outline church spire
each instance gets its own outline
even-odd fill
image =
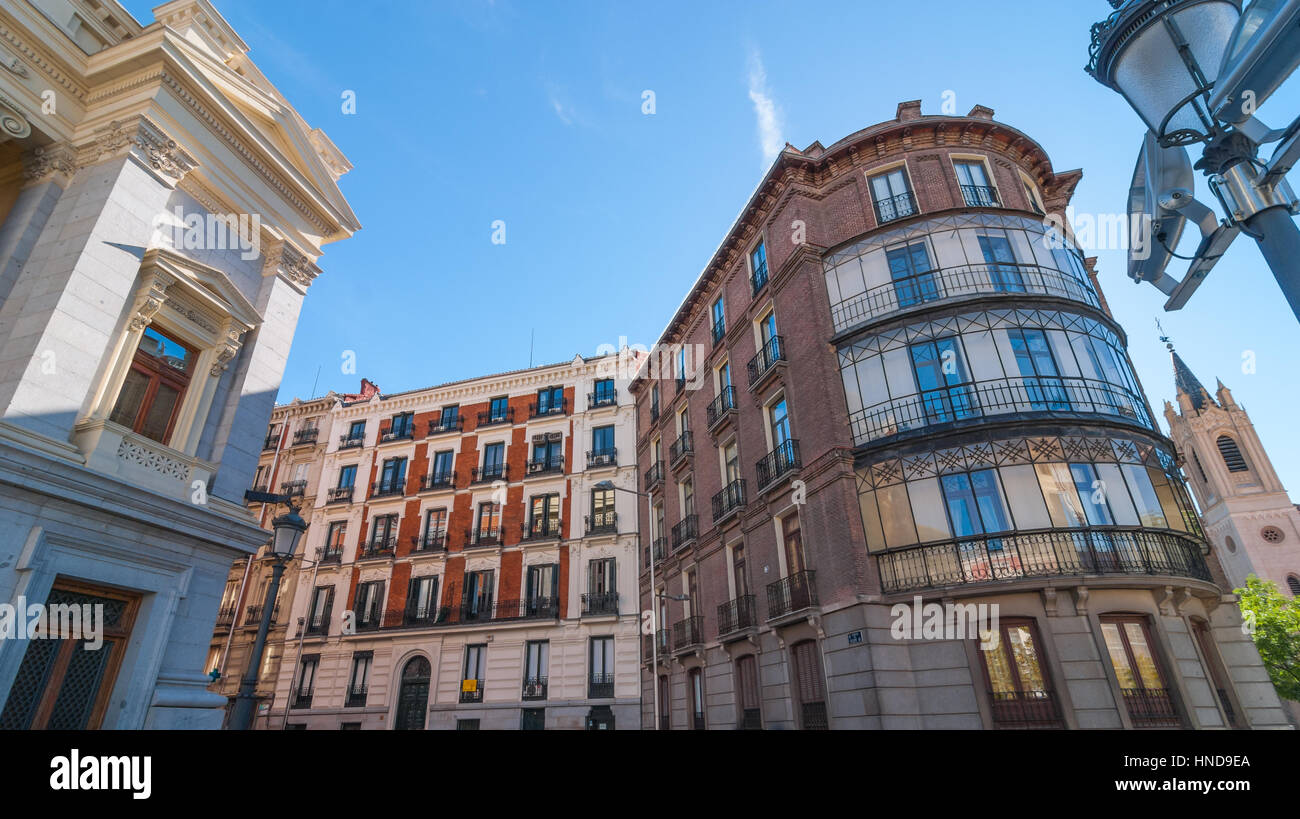
[[[1175,376],[1176,389],[1179,396],[1186,395],[1192,406],[1198,413],[1214,402],[1205,388],[1173,348],[1169,345]]]

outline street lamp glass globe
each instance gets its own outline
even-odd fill
[[[272,520],[273,533],[272,546],[271,550],[273,554],[288,557],[295,553],[300,538],[307,528],[307,524],[295,509],[291,508],[289,512]]]

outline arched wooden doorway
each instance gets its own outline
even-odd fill
[[[401,676],[400,693],[394,723],[394,730],[424,730],[431,674],[430,662],[422,656],[416,656],[407,662]]]

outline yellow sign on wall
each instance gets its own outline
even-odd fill
[[[462,681],[462,692],[467,692],[471,693],[477,691],[477,679],[467,679]]]

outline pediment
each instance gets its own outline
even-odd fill
[[[260,313],[226,274],[215,268],[205,265],[167,248],[153,248],[144,253],[142,268],[161,270],[169,274],[181,285],[188,295],[202,306],[219,314],[231,316],[242,333],[257,326],[263,321]]]

